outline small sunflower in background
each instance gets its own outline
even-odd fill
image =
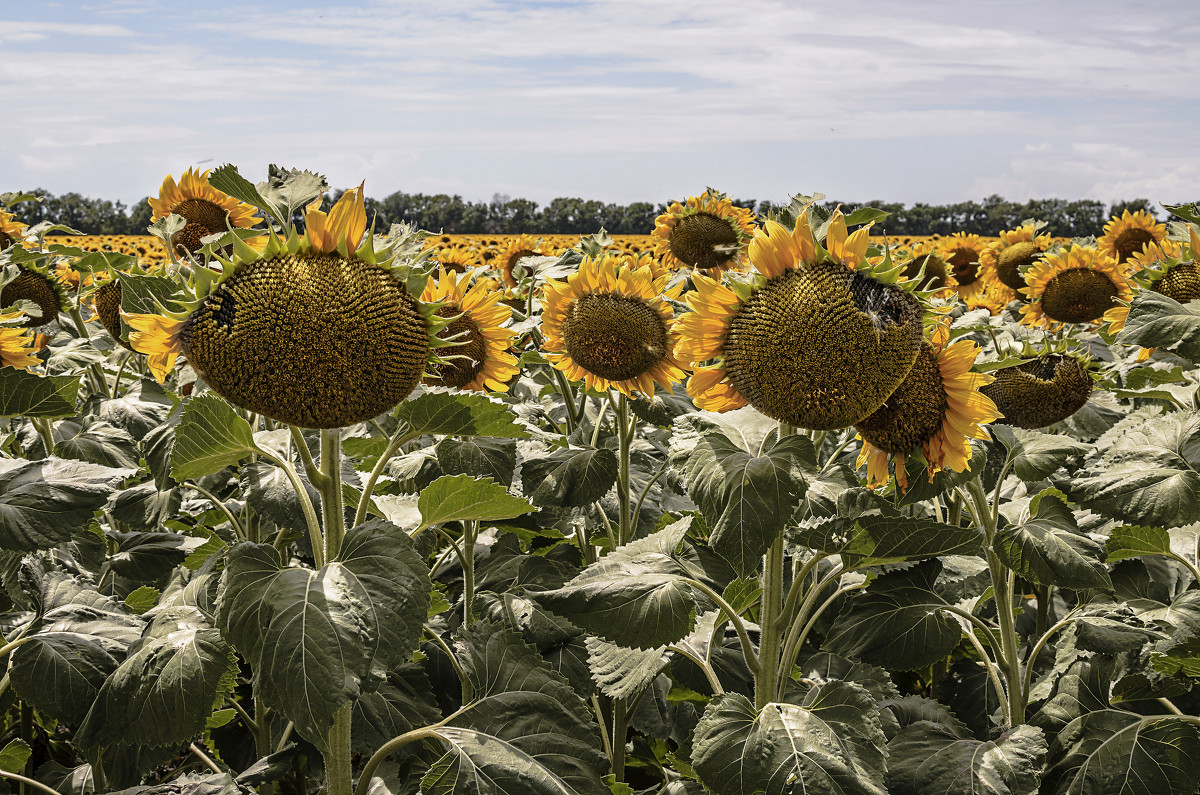
[[[41,360],[35,355],[35,339],[24,328],[27,324],[23,319],[23,313],[17,311],[0,313],[0,366],[24,369],[41,364]]]
[[[980,259],[988,243],[977,234],[959,233],[952,236],[940,239],[937,244],[955,282],[960,298],[969,305],[983,288],[983,283],[980,278]]]
[[[201,173],[190,167],[182,175],[178,184],[170,174],[163,180],[158,198],[149,198],[153,222],[173,213],[184,218],[187,224],[172,236],[171,242],[176,252],[194,253],[202,247],[201,240],[206,236],[227,232],[229,227],[248,228],[255,224],[257,210],[250,205],[240,201],[211,186],[208,180],[210,169]]]
[[[527,234],[522,234],[508,240],[504,246],[496,252],[496,257],[489,263],[500,270],[505,285],[511,288],[516,288],[521,280],[514,270],[523,258],[535,256],[552,256],[554,249],[551,244]]]
[[[766,415],[798,427],[827,430],[851,426],[876,410],[906,377],[920,351],[923,312],[920,302],[903,288],[873,277],[862,254],[866,251],[868,230],[863,227],[849,236],[839,210],[829,224],[825,249],[814,240],[808,213],[800,213],[792,231],[770,220],[749,245],[748,256],[757,273],[726,285],[699,273],[693,277],[697,289],[685,297],[693,311],[681,318],[677,357],[696,368],[686,388],[699,408],[719,412],[750,405]],[[888,272],[887,278],[898,279],[898,265]],[[858,257],[854,270],[844,264]]]
[[[1000,231],[999,240],[986,246],[979,259],[980,267],[978,276],[986,282],[997,282],[1015,291],[1023,291],[1026,286],[1024,274],[1050,247],[1051,239],[1048,234],[1038,234],[1039,227],[1032,222],[1015,229]]]
[[[411,392],[423,376],[433,348],[446,344],[432,338],[446,323],[408,293],[406,281],[420,274],[410,262],[397,262],[401,240],[377,239],[368,233],[361,187],[344,193],[328,214],[309,208],[303,236],[292,229],[285,239],[272,232],[262,252],[235,238],[231,259],[218,258],[223,267],[221,274],[199,269],[193,274],[190,300],[177,300],[184,310],[163,315],[123,314],[133,349],[148,355],[151,372],[162,382],[181,353],[213,390],[237,406],[289,424],[313,428],[336,428],[367,420],[391,409]]]
[[[981,289],[968,305],[968,309],[976,309],[980,308],[987,309],[992,316],[999,316],[1010,303],[1020,297],[1016,291],[997,281],[985,281]]]
[[[1029,302],[1021,308],[1022,324],[1056,330],[1067,324],[1082,324],[1097,323],[1132,299],[1134,286],[1131,276],[1137,268],[1136,263],[1121,264],[1101,250],[1089,247],[1071,246],[1045,256],[1026,272],[1026,296]]]
[[[25,224],[14,220],[14,215],[0,210],[0,251],[17,244],[21,241]]]
[[[1140,210],[1134,213],[1125,210],[1120,217],[1114,216],[1104,227],[1104,235],[1097,240],[1097,247],[1119,263],[1124,264],[1149,243],[1158,243],[1165,239],[1167,234],[1166,225],[1157,221],[1150,213]]]
[[[750,210],[736,206],[724,194],[708,188],[699,196],[689,197],[684,203],[672,202],[664,213],[658,216],[651,236],[655,255],[671,269],[692,268],[711,275],[725,269],[737,269],[744,260],[747,247],[755,231],[754,216]]]
[[[1084,362],[1074,356],[1049,352],[1024,363],[996,370],[993,374],[994,380],[980,389],[994,403],[1003,416],[998,422],[1026,429],[1039,429],[1067,419],[1085,405],[1093,390],[1093,380]]]
[[[947,262],[943,258],[936,241],[913,243],[907,252],[908,257],[903,266],[902,274],[903,278],[913,280],[923,273],[917,289],[936,290],[955,287],[956,283],[950,272]]]
[[[23,327],[30,328],[41,326],[56,320],[60,312],[69,308],[70,304],[66,291],[57,277],[52,274],[44,264],[27,263],[19,265],[18,275],[12,280],[5,284],[0,292],[0,308],[12,307],[17,301],[24,300],[35,303],[41,312],[40,316],[28,315]]]
[[[964,339],[949,345],[949,327],[940,322],[922,345],[916,362],[906,378],[881,407],[853,427],[864,441],[856,466],[867,467],[869,487],[886,484],[888,477],[888,458],[894,459],[897,483],[901,490],[907,490],[906,457],[919,448],[927,462],[929,478],[944,469],[960,472],[968,469],[971,455],[969,439],[990,439],[989,433],[982,427],[1001,416],[996,406],[979,388],[992,382],[992,376],[970,372],[980,349],[974,342]]]
[[[598,258],[584,257],[577,272],[564,281],[549,279],[544,286],[542,323],[543,349],[549,362],[573,381],[585,381],[587,388],[602,391],[613,387],[630,397],[635,390],[652,397],[656,384],[667,390],[684,378],[684,369],[673,353],[677,341],[673,308],[662,298],[669,276],[654,277],[648,267],[636,268],[631,257],[607,255]]]
[[[422,302],[439,305],[435,313],[449,323],[437,336],[454,344],[431,369],[432,373],[423,379],[424,384],[476,391],[504,392],[508,390],[508,382],[519,372],[518,359],[508,351],[516,334],[503,326],[512,318],[512,308],[499,303],[503,293],[490,288],[489,281],[478,281],[471,287],[472,274],[468,273],[458,276],[442,267],[427,281],[421,297]]]
[[[474,253],[468,249],[455,247],[449,248],[435,249],[432,259],[446,271],[461,274],[480,264]]]

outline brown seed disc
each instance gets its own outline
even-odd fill
[[[978,279],[979,257],[978,252],[968,247],[962,247],[955,250],[948,259],[948,263],[959,285],[966,286],[974,283]]]
[[[1028,429],[1043,428],[1070,417],[1087,402],[1093,387],[1093,382],[1083,365],[1073,358],[1060,355],[1046,355],[1025,364],[1004,368],[993,373],[995,380],[979,390],[992,400],[1004,417],[996,422]]]
[[[1042,297],[1042,308],[1045,314],[1053,320],[1066,323],[1085,323],[1099,319],[1104,313],[1115,306],[1114,300],[1119,294],[1118,289],[1106,275],[1090,269],[1082,268],[1064,271],[1054,276],[1047,284]]]
[[[1030,265],[1042,256],[1042,250],[1032,242],[1023,241],[1010,246],[999,253],[996,267],[997,275],[1001,283],[1015,290],[1025,289],[1026,284],[1022,269]]]
[[[242,266],[190,315],[179,336],[186,357],[213,389],[234,404],[282,422],[310,428],[334,428],[365,421],[391,409],[411,392],[422,377],[430,349],[427,324],[414,300],[387,270],[335,254],[302,253],[269,257]]]
[[[726,265],[734,259],[735,254],[715,251],[717,247],[737,246],[739,241],[738,234],[729,221],[707,212],[699,212],[680,218],[669,235],[668,242],[671,253],[681,262],[701,270],[708,270]]]
[[[793,425],[820,431],[852,426],[877,410],[907,376],[917,357],[922,339],[921,310],[918,301],[900,288],[884,284],[830,261],[786,272],[751,295],[730,322],[723,345],[725,370],[736,391],[760,412]]]
[[[1193,300],[1200,299],[1200,265],[1196,262],[1184,262],[1172,267],[1159,279],[1151,284],[1152,289],[1181,303]]]
[[[7,307],[20,300],[28,300],[36,304],[41,311],[41,317],[29,317],[22,327],[29,328],[40,326],[55,320],[62,309],[61,298],[47,277],[21,266],[17,278],[5,285],[0,294],[0,307]]]
[[[925,255],[917,257],[905,264],[902,274],[905,279],[915,279],[924,266],[924,275],[918,286],[920,290],[942,289],[947,285],[947,270],[945,261],[935,253],[930,253]]]
[[[133,350],[124,338],[119,313],[121,305],[121,289],[119,281],[114,279],[101,286],[94,294],[94,303],[97,313],[102,325],[112,338],[128,350]]]
[[[1118,263],[1124,263],[1135,254],[1141,252],[1146,244],[1154,241],[1153,235],[1145,229],[1135,227],[1124,230],[1118,234],[1113,244],[1118,256]]]
[[[442,356],[466,357],[464,358],[449,358],[437,365],[437,376],[424,378],[423,383],[430,385],[451,387],[461,389],[471,382],[484,367],[487,352],[486,341],[478,324],[469,314],[463,313],[437,334],[440,339],[447,339],[457,335],[457,346],[438,349]],[[441,306],[436,313],[439,317],[446,318],[461,314],[458,309],[448,306]]]
[[[928,342],[923,342],[916,362],[906,378],[880,408],[854,427],[872,446],[889,453],[907,453],[932,438],[942,426],[949,405],[935,351]]]
[[[613,381],[622,381],[641,376],[663,360],[667,354],[667,327],[659,313],[642,299],[616,294],[587,294],[573,301],[566,311],[561,330],[565,348],[572,361],[592,374]]]

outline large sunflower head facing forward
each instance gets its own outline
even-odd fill
[[[1140,210],[1134,213],[1125,210],[1120,217],[1115,216],[1104,226],[1104,235],[1097,240],[1097,247],[1119,263],[1124,264],[1148,244],[1160,242],[1167,237],[1166,225],[1158,222],[1150,213]]]
[[[20,241],[22,237],[22,231],[26,225],[14,220],[14,215],[0,210],[0,251],[6,249]]]
[[[792,231],[771,220],[757,233],[749,248],[749,257],[760,276],[726,285],[699,274],[695,278],[697,290],[686,297],[693,311],[682,318],[678,357],[697,366],[687,388],[699,408],[721,412],[749,404],[767,416],[801,427],[824,430],[851,426],[876,410],[906,377],[920,351],[923,312],[919,301],[903,288],[875,279],[865,271],[866,228],[846,236],[844,219],[832,219],[825,249],[814,240],[808,215],[801,213]],[[893,278],[898,274],[899,266],[888,271]]]
[[[507,239],[503,247],[498,249],[495,257],[490,264],[499,269],[506,286],[513,288],[518,286],[523,273],[518,267],[521,260],[527,257],[552,256],[554,252],[554,246],[528,234],[522,234],[514,237]]]
[[[508,351],[516,333],[502,326],[512,318],[512,308],[500,303],[503,292],[492,289],[488,281],[479,280],[469,287],[473,275],[468,273],[458,276],[440,267],[427,283],[421,296],[422,303],[438,304],[436,314],[450,323],[437,334],[439,338],[455,343],[432,368],[432,372],[423,379],[426,384],[467,390],[503,392],[508,390],[508,383],[519,371],[518,360]]]
[[[988,244],[984,239],[977,235],[965,233],[960,233],[941,239],[938,243],[942,257],[949,267],[951,273],[954,277],[960,297],[969,303],[981,289],[983,285],[980,280],[980,259]]]
[[[577,272],[564,281],[549,279],[544,286],[542,326],[544,351],[549,362],[572,380],[583,380],[589,389],[605,390],[614,387],[630,397],[635,389],[652,397],[656,384],[668,390],[685,375],[673,352],[677,340],[673,310],[662,296],[669,276],[653,277],[649,268],[637,268],[632,258],[620,255],[607,255],[596,258],[585,256]]]
[[[950,345],[948,327],[939,323],[928,341],[923,341],[917,360],[907,377],[880,408],[854,426],[864,441],[857,466],[867,465],[869,486],[883,485],[888,480],[888,457],[894,457],[897,482],[901,489],[906,489],[905,457],[920,448],[928,464],[929,478],[944,468],[959,472],[968,469],[971,452],[969,440],[990,438],[983,426],[1001,416],[995,404],[978,390],[993,380],[991,376],[970,372],[980,348],[974,343],[965,339]]]
[[[171,243],[175,250],[182,254],[196,253],[202,247],[201,240],[207,236],[226,232],[229,226],[247,229],[255,224],[257,210],[252,206],[242,202],[211,186],[208,181],[209,171],[200,172],[190,167],[182,175],[178,184],[170,174],[163,180],[158,198],[148,199],[153,212],[152,220],[157,220],[171,214],[179,215],[185,219],[186,225],[172,236]]]
[[[193,275],[192,300],[179,302],[185,311],[159,315],[125,315],[125,323],[137,331],[129,336],[134,349],[149,355],[151,369],[161,381],[181,352],[212,389],[236,405],[292,425],[327,429],[362,422],[389,410],[409,394],[423,376],[432,348],[446,344],[431,338],[446,324],[430,307],[415,300],[408,289],[421,283],[420,271],[398,263],[398,249],[408,240],[378,240],[368,233],[361,187],[345,193],[328,214],[309,209],[304,236],[293,231],[284,239],[272,233],[261,252],[235,239],[233,257],[220,260],[224,270],[217,275],[198,268]]]
[[[1046,234],[1038,234],[1039,226],[1033,223],[1028,223],[1016,229],[1000,231],[999,240],[986,246],[979,258],[979,277],[985,281],[996,281],[1015,291],[1023,291],[1026,286],[1024,272],[1041,257],[1051,244],[1051,237]]]
[[[1132,263],[1120,264],[1101,250],[1089,247],[1071,246],[1045,256],[1026,272],[1026,296],[1030,303],[1022,307],[1022,324],[1057,330],[1066,324],[1098,323],[1109,313],[1119,308],[1120,303],[1130,301],[1133,296],[1132,273],[1136,266]]]
[[[1027,429],[1043,428],[1066,419],[1082,408],[1090,396],[1093,388],[1093,380],[1085,363],[1070,354],[1046,353],[1027,362],[997,370],[993,373],[994,381],[982,387],[981,392],[993,401],[1003,416],[999,422]]]
[[[19,265],[19,273],[14,279],[5,284],[0,292],[0,308],[10,307],[22,300],[29,301],[37,305],[41,314],[36,317],[29,314],[23,325],[27,328],[42,326],[55,320],[61,312],[69,307],[69,300],[65,289],[59,280],[42,264],[27,263]]]
[[[699,196],[689,197],[684,203],[672,202],[664,213],[657,217],[651,237],[655,247],[654,254],[672,268],[693,268],[713,275],[721,270],[737,268],[744,259],[747,247],[754,233],[754,215],[750,210],[736,206],[722,193],[707,189]]]

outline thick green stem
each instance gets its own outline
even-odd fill
[[[759,662],[755,654],[744,624],[737,613],[720,594],[699,580],[687,579],[683,581],[700,591],[713,600],[734,626],[742,646],[744,659],[748,667],[756,674],[760,671]]]
[[[327,561],[336,560],[345,532],[344,506],[342,493],[340,429],[322,429],[320,433],[320,466],[323,477],[320,485],[324,532],[325,536],[325,557]]]
[[[628,716],[627,712],[628,704],[625,699],[615,699],[612,704],[613,722],[613,729],[611,737],[612,755],[611,759],[612,771],[617,782],[624,782],[626,742],[628,726]]]
[[[325,791],[326,795],[351,795],[353,784],[352,774],[351,731],[352,704],[347,704],[336,713],[333,726],[327,736],[327,750],[323,752],[326,771],[326,782]]]
[[[760,710],[775,699],[776,687],[780,661],[780,630],[778,618],[783,606],[783,566],[784,562],[783,537],[781,533],[774,541],[765,557],[760,615],[759,671],[755,679],[755,706]]]
[[[478,522],[466,519],[463,523],[462,552],[461,561],[463,566],[464,582],[463,604],[464,624],[468,627],[473,625],[475,619],[473,609],[475,592],[474,581],[474,551],[478,529]]]
[[[45,448],[45,455],[47,458],[53,455],[55,444],[53,437],[53,430],[52,421],[48,418],[30,418],[39,435]]]
[[[619,510],[618,535],[620,546],[629,543],[632,539],[636,517],[631,516],[630,507],[630,486],[629,469],[630,449],[633,432],[630,422],[630,415],[627,398],[624,393],[619,393],[616,404],[618,440],[619,469],[617,487]]]

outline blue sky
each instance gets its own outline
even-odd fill
[[[394,191],[458,193],[473,201],[503,194],[546,202],[559,195],[619,202],[677,200],[711,185],[738,197],[781,200],[794,193],[819,191],[846,201],[952,202],[998,193],[1017,200],[1045,197],[1192,201],[1200,196],[1200,4],[1192,0],[1138,4],[1108,0],[1072,2],[801,2],[797,0],[605,0],[594,2],[505,2],[473,0],[181,4],[175,0],[26,4],[3,0],[0,33],[0,191],[40,187],[132,202],[157,190],[165,174],[232,161],[253,181],[264,178],[268,162],[320,171],[335,188],[366,182],[366,194],[380,198]]]

